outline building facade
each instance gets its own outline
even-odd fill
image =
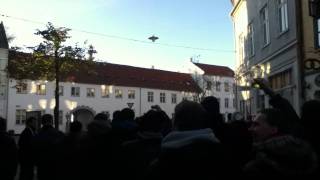
[[[224,115],[226,121],[227,120],[228,114],[232,113],[236,111],[235,87],[234,78],[234,72],[229,67],[206,64],[191,61],[192,67],[191,65],[189,69],[189,73],[192,74],[194,80],[202,90],[201,94],[197,98],[201,99],[208,96],[214,96],[219,99],[220,105],[220,113]],[[199,99],[194,99],[197,100]]]
[[[231,2],[234,4],[231,14],[234,26],[234,30],[236,54],[236,66],[237,104],[238,108],[248,117],[252,117],[261,109],[269,107],[268,101],[268,97],[260,90],[252,87],[252,82],[254,78],[264,78],[268,80],[272,88],[278,93],[289,100],[298,113],[299,113],[303,98],[302,87],[303,80],[302,75],[300,45],[298,19],[296,15],[299,11],[296,1],[286,0],[236,0]]]
[[[65,76],[61,81],[59,85],[60,93],[60,104],[59,128],[64,131],[68,128],[68,124],[75,120],[81,121],[85,127],[93,118],[96,113],[107,113],[111,115],[116,111],[125,108],[130,108],[134,110],[137,117],[142,115],[149,110],[154,105],[158,105],[167,113],[169,117],[173,117],[174,109],[176,105],[184,99],[193,100],[194,95],[200,91],[200,89],[189,74],[152,69],[143,68],[107,63],[102,63],[98,62],[94,64],[95,73],[89,74],[82,72],[73,72]],[[26,119],[31,116],[38,118],[37,127],[40,128],[40,116],[46,113],[53,114],[53,110],[55,106],[54,92],[56,83],[42,80],[17,80],[10,76],[8,86],[8,90],[7,129],[19,134],[23,130]],[[9,53],[9,67],[12,60],[18,61],[28,54],[11,51]]]
[[[304,93],[306,101],[314,99],[320,99],[320,0],[310,1],[300,0],[301,14],[301,27],[302,35],[301,39],[303,40],[301,51],[302,51],[303,67],[304,71],[303,72],[305,82],[304,83]]]
[[[7,117],[7,109],[8,97],[7,93],[8,81],[8,77],[6,69],[8,62],[8,44],[6,35],[4,27],[2,21],[0,24],[0,117]]]

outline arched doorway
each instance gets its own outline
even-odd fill
[[[95,115],[95,111],[91,108],[87,106],[79,106],[69,113],[73,115],[73,119],[70,120],[72,120],[81,122],[83,127],[83,130],[87,131],[87,126],[93,119]]]

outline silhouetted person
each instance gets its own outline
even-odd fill
[[[286,117],[280,110],[274,109],[266,109],[261,111],[253,121],[250,130],[252,132],[254,140],[254,158],[246,166],[244,170],[248,176],[259,178],[274,177],[302,177],[307,176],[314,172],[317,165],[316,155],[311,146],[302,140],[294,137],[286,132],[287,125],[285,121],[281,121]]]
[[[318,156],[318,162],[320,162],[320,135],[319,126],[320,128],[320,123],[319,119],[320,115],[320,101],[318,100],[310,100],[312,101],[307,101],[302,107],[301,117],[301,121],[304,129],[304,139],[306,140],[312,145],[316,152]],[[320,177],[320,169],[318,166],[318,172],[317,176]]]
[[[109,176],[114,177],[110,174],[114,173],[114,170],[117,166],[114,161],[116,157],[115,153],[114,137],[112,131],[111,123],[108,116],[104,113],[100,113],[95,116],[93,121],[88,124],[88,131],[83,145],[83,153],[81,153],[86,155],[82,158],[83,162],[83,166],[79,171],[82,175],[82,179],[105,179]]]
[[[254,79],[254,83],[260,84],[259,85],[261,90],[263,90],[269,97],[269,103],[273,108],[278,109],[283,113],[287,116],[281,120],[283,125],[282,131],[286,133],[288,133],[297,137],[302,137],[303,133],[300,119],[296,112],[288,100],[284,98],[280,95],[275,93],[272,89],[268,84],[268,83],[265,79],[257,78],[258,79]]]
[[[167,132],[167,118],[161,110],[151,109],[141,117],[139,121],[139,130],[137,134],[137,138],[134,140],[125,142],[123,145],[124,153],[124,162],[123,164],[126,168],[126,172],[128,172],[133,179],[140,179],[144,177],[145,173],[151,162],[157,158],[160,152],[161,148],[161,143],[163,136],[164,128]]]
[[[34,146],[35,127],[35,123],[36,119],[33,117],[31,117],[26,120],[26,126],[22,133],[21,133],[18,144],[19,146],[19,152],[20,172],[20,180],[33,180],[34,172],[34,149],[33,144]]]
[[[60,165],[62,162],[58,161],[61,160],[61,154],[59,153],[61,148],[61,144],[64,137],[64,134],[53,127],[53,116],[50,114],[44,114],[41,119],[42,127],[37,135],[35,136],[35,140],[34,144],[35,148],[37,172],[37,176],[39,180],[56,180],[61,178],[58,177]]]
[[[133,110],[129,108],[125,108],[123,109],[122,109],[117,119],[114,119],[112,122],[112,128],[116,136],[120,142],[121,143],[125,142],[126,141],[133,140],[135,137],[138,127],[137,123],[135,121],[135,114]]]
[[[224,131],[225,125],[222,114],[220,112],[220,104],[217,98],[213,96],[207,96],[209,97],[205,97],[201,102],[201,104],[206,111],[207,116],[208,120],[208,126],[213,130],[215,134],[221,142],[223,142],[225,138],[225,129]]]
[[[63,162],[61,168],[60,173],[61,171],[61,179],[67,179],[65,180],[74,179],[81,179],[81,176],[79,175],[80,167],[82,166],[83,160],[82,156],[84,156],[84,155],[81,150],[81,144],[83,140],[84,136],[83,132],[82,131],[82,126],[81,122],[77,121],[73,121],[75,122],[70,123],[70,128],[69,132],[65,137],[62,143],[61,153]]]
[[[147,179],[214,179],[214,177],[220,177],[224,171],[221,170],[226,169],[225,163],[228,164],[225,160],[224,151],[222,147],[211,128],[208,128],[208,124],[205,115],[206,112],[202,106],[195,102],[187,101],[183,101],[177,105],[175,109],[174,130],[167,135],[163,140],[161,146],[161,152],[158,161],[154,162],[152,166],[150,175]]]
[[[14,140],[6,131],[6,121],[4,118],[0,117],[0,156],[1,154],[0,163],[0,179],[3,180],[12,180],[15,178],[16,174],[17,167],[18,161],[18,154],[16,144]]]

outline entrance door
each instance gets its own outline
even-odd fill
[[[38,132],[38,131],[41,127],[41,111],[28,111],[30,112],[26,112],[26,118],[28,119],[30,117],[34,117],[36,119],[35,124],[36,132]]]

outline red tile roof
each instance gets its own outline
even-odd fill
[[[173,72],[161,70],[143,68],[124,65],[115,64],[107,63],[102,63],[100,62],[95,64],[95,74],[78,73],[70,74],[67,79],[74,82],[78,83],[93,84],[101,84],[121,86],[150,88],[166,90],[170,90],[190,92],[199,92],[200,88],[193,80],[189,74]]]
[[[191,92],[200,92],[200,88],[192,78],[190,74],[180,73],[154,69],[143,68],[124,65],[114,64],[102,62],[96,62],[93,67],[95,68],[94,73],[76,72],[70,73],[61,80],[62,81],[88,84],[109,85],[136,87],[158,89],[165,90],[169,90]],[[9,61],[10,63],[10,59],[23,59],[31,55],[27,53],[15,52],[10,51]]]
[[[228,77],[234,77],[234,71],[230,69],[231,68],[225,66],[221,66],[205,64],[197,63],[193,63],[205,72],[203,73],[206,75],[225,76]]]

